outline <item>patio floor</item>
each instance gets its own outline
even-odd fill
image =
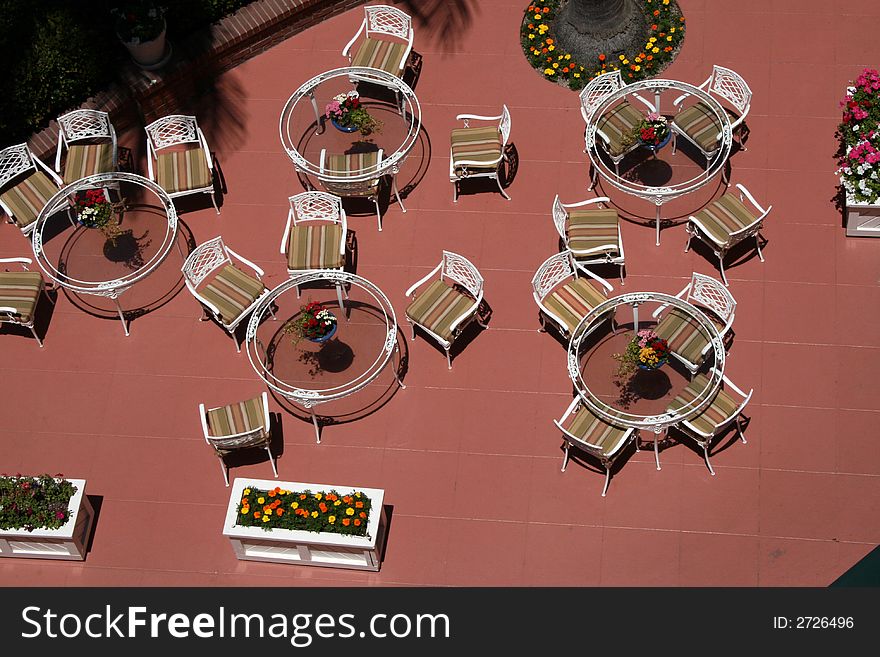
[[[751,257],[726,272],[738,307],[726,373],[741,387],[754,389],[746,445],[725,438],[711,460],[718,476],[710,477],[699,451],[678,442],[661,451],[663,471],[656,471],[651,450],[627,454],[602,499],[602,475],[573,463],[561,474],[561,436],[553,424],[572,398],[563,344],[539,329],[529,281],[540,263],[559,248],[549,209],[557,192],[566,203],[589,198],[582,121],[575,93],[542,80],[522,56],[517,31],[527,0],[448,1],[446,21],[415,25],[415,48],[425,59],[415,90],[421,103],[424,136],[399,177],[408,213],[389,203],[380,234],[371,208],[350,204],[349,226],[357,235],[357,272],[384,289],[402,321],[406,288],[436,265],[444,248],[464,255],[482,270],[491,324],[455,354],[451,372],[442,352],[422,337],[408,341],[407,389],[387,394],[390,373],[339,412],[363,416],[325,428],[318,446],[306,414],[293,415],[269,398],[282,420],[275,441],[280,479],[382,488],[393,511],[384,564],[374,573],[237,561],[221,532],[228,496],[215,456],[202,437],[196,408],[255,396],[265,387],[219,326],[197,322],[201,308],[182,286],[176,249],[151,279],[122,296],[124,308],[150,307],[125,337],[117,319],[94,317],[76,297],[60,293],[56,308],[42,307],[43,350],[25,330],[0,329],[3,425],[0,435],[0,473],[58,473],[88,480],[87,493],[101,501],[88,560],[80,563],[10,559],[0,562],[0,584],[8,586],[284,586],[299,585],[826,586],[880,543],[880,405],[875,386],[880,357],[880,240],[846,237],[834,201],[837,106],[849,81],[880,60],[876,31],[880,7],[874,0],[807,0],[796,2],[679,0],[688,24],[683,51],[663,76],[699,84],[717,63],[741,73],[753,90],[748,150],[732,156],[732,177],[773,209],[766,223],[765,263]],[[340,51],[359,25],[363,9],[357,8],[289,39],[216,80],[211,116],[199,117],[228,188],[218,217],[207,200],[180,202],[183,223],[199,243],[221,233],[227,245],[264,268],[269,288],[286,280],[284,257],[278,252],[289,195],[303,190],[278,140],[278,118],[284,102],[303,81],[325,70],[345,65]],[[663,230],[661,247],[654,246],[653,206],[635,203],[607,185],[601,190],[621,207],[628,274],[624,289],[609,270],[615,293],[648,290],[677,293],[695,271],[718,277],[714,258],[699,249],[683,253],[686,234],[681,223]],[[466,193],[453,205],[446,146],[457,113],[495,114],[508,105],[519,164],[506,201],[496,191]],[[30,245],[13,225],[0,225],[0,255],[32,256]],[[230,477],[271,478],[270,464],[259,456],[231,468]],[[121,134],[120,143],[134,149],[144,173],[142,133]],[[690,167],[688,154],[661,152],[671,162]],[[722,190],[712,184],[700,202]]]

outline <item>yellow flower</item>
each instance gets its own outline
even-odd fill
[[[653,43],[657,41],[657,38],[652,36],[649,40],[650,43]]]
[[[528,37],[530,39],[534,39],[535,37],[535,35],[533,34],[529,34]]]
[[[534,17],[536,20],[540,20],[542,17],[542,15],[538,13],[537,12],[534,16]]]
[[[314,511],[312,512],[311,513],[311,517],[314,518],[318,517],[319,514],[318,511]]]
[[[662,0],[662,4],[664,5],[668,5],[669,4],[669,0]]]
[[[258,504],[264,504],[265,500],[265,498],[263,497],[258,497],[257,500]]]
[[[298,502],[294,502],[291,504],[291,508],[293,509],[297,509],[299,506]]]
[[[622,61],[623,64],[625,65],[629,63],[629,60],[624,58]]]
[[[270,521],[270,516],[268,515],[263,515],[262,518],[262,522],[264,522],[265,523]]]
[[[249,495],[251,491],[249,488],[247,488],[243,490],[243,495]]]
[[[675,27],[671,27],[669,31],[670,33],[674,33],[676,30],[676,28]]]
[[[322,494],[320,493],[316,493],[314,496],[315,499],[320,500],[322,499]]]
[[[247,515],[251,512],[250,511],[249,507],[243,507],[241,510],[241,514],[243,515]]]
[[[341,501],[339,500],[335,500],[334,502],[334,506],[339,506],[341,503]]]
[[[581,77],[580,73],[574,73],[573,77],[577,78]]]
[[[619,54],[619,60],[623,61],[621,62],[625,61],[625,56],[621,54],[620,56]]]
[[[328,517],[328,522],[331,524],[335,523],[336,517],[332,515]]]
[[[565,57],[566,60],[570,60],[571,59],[571,55],[570,54],[566,54]]]
[[[670,35],[671,36],[667,36],[666,39],[668,41],[672,41],[672,36]]]
[[[636,65],[634,70],[637,71],[639,71],[641,67],[638,65]]]
[[[545,75],[554,75],[556,71],[552,68],[548,68],[544,70]]]
[[[346,515],[350,516],[354,515],[354,509],[349,507],[345,510]]]
[[[557,69],[559,66],[558,62],[554,62],[552,65],[554,69]]]
[[[550,45],[549,47],[548,45],[548,50],[551,51],[555,50],[555,45]]]
[[[653,53],[659,53],[660,50],[659,47],[655,47],[650,51]]]

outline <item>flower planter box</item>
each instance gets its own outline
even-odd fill
[[[880,237],[880,203],[860,203],[856,202],[847,194],[846,201],[846,235],[853,237]]]
[[[384,490],[339,485],[236,478],[233,483],[222,534],[228,538],[238,559],[245,560],[376,571],[379,569],[387,522],[383,506]],[[314,492],[335,490],[344,495],[360,491],[370,498],[372,507],[367,526],[367,536],[360,537],[343,535],[330,532],[316,532],[282,529],[265,530],[258,527],[247,527],[236,525],[239,503],[242,499],[244,488],[270,489],[279,488],[298,491],[310,490]]]
[[[19,529],[0,530],[0,557],[38,558],[83,561],[85,557],[86,548],[94,517],[94,512],[85,494],[86,481],[81,479],[67,479],[78,488],[68,505],[72,512],[65,525],[57,529],[36,529],[30,532]]]

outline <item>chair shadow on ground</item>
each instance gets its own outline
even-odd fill
[[[488,329],[484,328],[476,321],[470,321],[458,336],[454,339],[450,348],[450,358],[454,369],[455,359],[466,350],[469,345]],[[419,326],[415,325],[416,338],[421,338],[445,358],[445,351],[440,344]],[[493,312],[491,307],[484,297],[479,305],[477,311],[477,319],[488,326]]]
[[[572,444],[569,450],[569,460],[565,472],[559,472],[563,476],[569,475],[572,464],[576,465],[590,473],[602,476],[597,478],[598,485],[597,494],[601,493],[603,480],[606,473],[604,467],[599,459],[579,449],[576,444]],[[636,437],[625,446],[622,452],[616,455],[610,469],[611,473],[608,491],[608,495],[612,494],[615,476],[621,471],[636,452],[636,444],[639,439],[638,430],[636,430]],[[566,441],[563,436],[560,448],[563,459]],[[560,463],[557,467],[562,468]]]
[[[264,448],[260,447],[251,447],[242,449],[238,449],[224,457],[223,460],[229,469],[230,482],[235,478],[234,468],[249,465],[265,464],[268,473],[265,479],[271,479],[273,475],[269,461],[269,457]],[[269,447],[276,461],[276,466],[279,473],[279,479],[285,479],[282,469],[284,450],[284,435],[283,418],[281,413],[270,412],[270,427],[271,435]],[[205,448],[212,457],[218,460],[210,445],[205,444]],[[222,479],[222,474],[218,473],[218,477]]]
[[[322,440],[324,439],[324,427],[351,423],[374,414],[391,401],[401,388],[397,380],[404,382],[408,370],[409,350],[406,338],[398,325],[396,333],[396,351],[392,350],[391,360],[372,382],[351,395],[337,401],[332,401],[316,405],[313,409],[318,423]],[[312,416],[309,410],[284,397],[274,390],[269,391],[277,403],[285,412],[307,424],[309,428],[303,427],[303,431],[312,432]]]
[[[670,427],[663,440],[658,442],[659,450],[680,444],[689,449],[705,466],[704,454],[701,446],[693,439],[674,427]],[[737,443],[741,443],[735,421],[713,438],[708,451],[710,459],[730,448]],[[751,417],[742,415],[740,422],[743,434],[748,442],[747,430],[751,422]]]
[[[58,300],[60,287],[56,285],[54,288],[47,287],[43,296],[48,295],[52,301],[42,298],[38,300],[34,313],[34,329],[45,345],[46,340]],[[35,343],[33,334],[26,326],[8,321],[3,321],[0,325],[0,335],[16,335]],[[38,269],[31,266],[29,271],[34,271]]]
[[[749,237],[734,245],[724,256],[724,271],[728,274],[737,267],[759,257],[755,240],[759,240],[762,252],[770,241],[765,237],[756,235],[755,237]],[[718,273],[718,278],[721,279],[721,270],[719,260],[707,242],[702,239],[695,237],[690,242],[690,250],[697,253],[711,264]]]
[[[458,198],[486,193],[500,194],[499,185],[506,191],[513,183],[519,169],[519,155],[515,144],[511,142],[505,146],[504,153],[507,157],[507,162],[503,161],[500,169],[498,182],[491,178],[479,177],[458,179]]]

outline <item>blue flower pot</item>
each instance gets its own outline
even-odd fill
[[[355,132],[359,129],[353,126],[351,127],[346,127],[341,125],[332,117],[329,118],[333,126],[338,130],[345,133],[351,133]]]
[[[669,129],[665,137],[657,144],[649,144],[642,142],[643,146],[648,149],[655,153],[660,149],[668,144],[672,137],[672,131],[673,130]]]
[[[637,363],[638,368],[642,370],[651,371],[658,369],[668,362],[668,357],[659,361],[657,365],[652,367],[641,363]]]
[[[338,323],[334,323],[330,330],[326,335],[320,337],[310,338],[306,338],[315,343],[324,343],[331,339],[335,334],[337,330]]]

